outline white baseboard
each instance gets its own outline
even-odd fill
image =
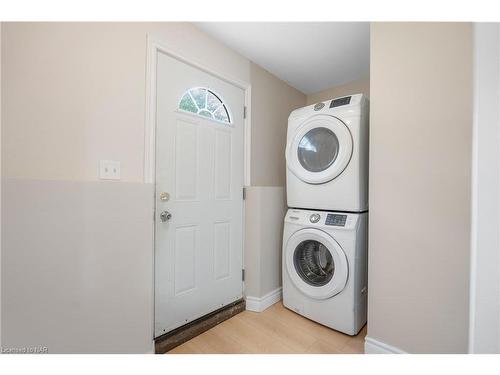
[[[280,301],[282,297],[282,288],[280,287],[258,299],[258,297],[246,296],[246,310],[257,312],[261,312],[267,309],[267,308]]]
[[[365,354],[407,354],[406,352],[396,347],[387,344],[377,340],[370,337],[365,337]]]

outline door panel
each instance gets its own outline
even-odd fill
[[[231,233],[231,226],[230,222],[221,222],[219,223],[215,223],[214,227],[215,231],[215,242],[214,247],[215,251],[214,258],[214,275],[216,280],[220,280],[226,278],[230,276],[230,261],[231,239],[230,237]]]
[[[177,199],[182,200],[195,200],[197,197],[198,179],[198,126],[194,124],[184,121],[178,121],[176,129],[175,144],[176,153],[175,157],[176,183],[175,189]]]
[[[216,199],[230,199],[231,193],[231,136],[230,132],[217,130],[215,133],[215,195]]]
[[[196,68],[159,52],[157,63],[157,94],[156,197],[155,242],[155,333],[156,337],[237,300],[242,297],[243,205],[242,195],[244,163],[244,125],[243,118],[244,94],[243,90]],[[215,119],[204,117],[210,115],[200,109],[200,115],[192,114],[178,108],[180,101],[188,101],[193,108],[204,105],[204,92],[209,102],[206,108],[213,112]],[[216,109],[220,104],[211,94],[215,92],[227,107],[231,124],[217,121]],[[163,223],[159,218],[163,211],[170,213],[172,217]],[[210,96],[202,89],[193,90],[194,96],[187,91],[193,87],[210,89]],[[166,200],[160,200],[160,193],[165,193]]]
[[[174,284],[175,296],[191,290],[196,287],[196,264],[197,242],[196,238],[197,230],[197,226],[188,226],[184,227],[176,228],[174,248],[174,262],[175,266],[174,273]]]

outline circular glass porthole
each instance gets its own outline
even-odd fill
[[[315,240],[307,240],[301,242],[295,249],[293,257],[293,262],[297,273],[303,281],[312,286],[320,287],[329,283],[333,276],[335,271],[335,265],[331,254],[327,247],[320,242]]]
[[[337,157],[339,150],[339,142],[337,137],[334,132],[327,128],[323,127],[318,127],[310,130],[302,137],[298,145],[297,154],[298,152],[298,159],[303,168],[310,172],[321,172],[329,168],[334,162]]]

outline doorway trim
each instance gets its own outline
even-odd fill
[[[156,182],[156,95],[157,61],[156,57],[158,53],[163,53],[180,61],[218,78],[244,90],[244,103],[246,110],[244,121],[244,174],[243,187],[250,186],[251,176],[251,83],[232,78],[191,59],[184,56],[180,53],[166,46],[161,40],[147,33],[146,78],[145,118],[144,143],[144,167],[143,182],[155,186]],[[155,208],[156,192],[154,188],[152,197],[153,219],[153,224],[151,228],[151,233],[153,240],[153,265],[152,263],[153,275],[151,281],[153,285],[152,305],[153,316],[151,329],[152,347],[151,352],[155,354],[155,341],[154,334],[155,318],[154,314],[155,310],[155,263],[156,248],[155,237],[155,225],[156,221]],[[245,268],[245,216],[246,206],[243,202],[243,209],[242,232],[243,239],[242,250],[242,267]],[[243,298],[245,298],[245,282],[242,280],[242,288]]]
[[[500,239],[498,232],[500,225],[500,171],[498,166],[500,161],[500,113],[498,109],[500,102],[500,26],[496,23],[474,23],[473,28],[474,47],[473,54],[474,64],[473,73],[472,167],[471,186],[471,223],[469,313],[469,324],[468,353],[500,353],[500,277],[500,257],[498,250]]]
[[[156,78],[157,72],[156,59],[157,53],[163,53],[200,70],[205,72],[244,90],[245,100],[246,115],[244,119],[244,186],[250,186],[251,174],[251,84],[228,76],[184,56],[168,47],[155,37],[147,34],[146,82],[146,107],[145,119],[144,176],[143,178],[145,183],[155,183],[156,147]]]

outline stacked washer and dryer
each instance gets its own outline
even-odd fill
[[[289,208],[285,218],[283,244],[283,302],[286,307],[312,320],[349,335],[356,335],[367,322],[367,252],[368,206],[368,102],[362,93],[331,100],[295,110],[289,117],[286,149],[287,179],[287,202]]]

